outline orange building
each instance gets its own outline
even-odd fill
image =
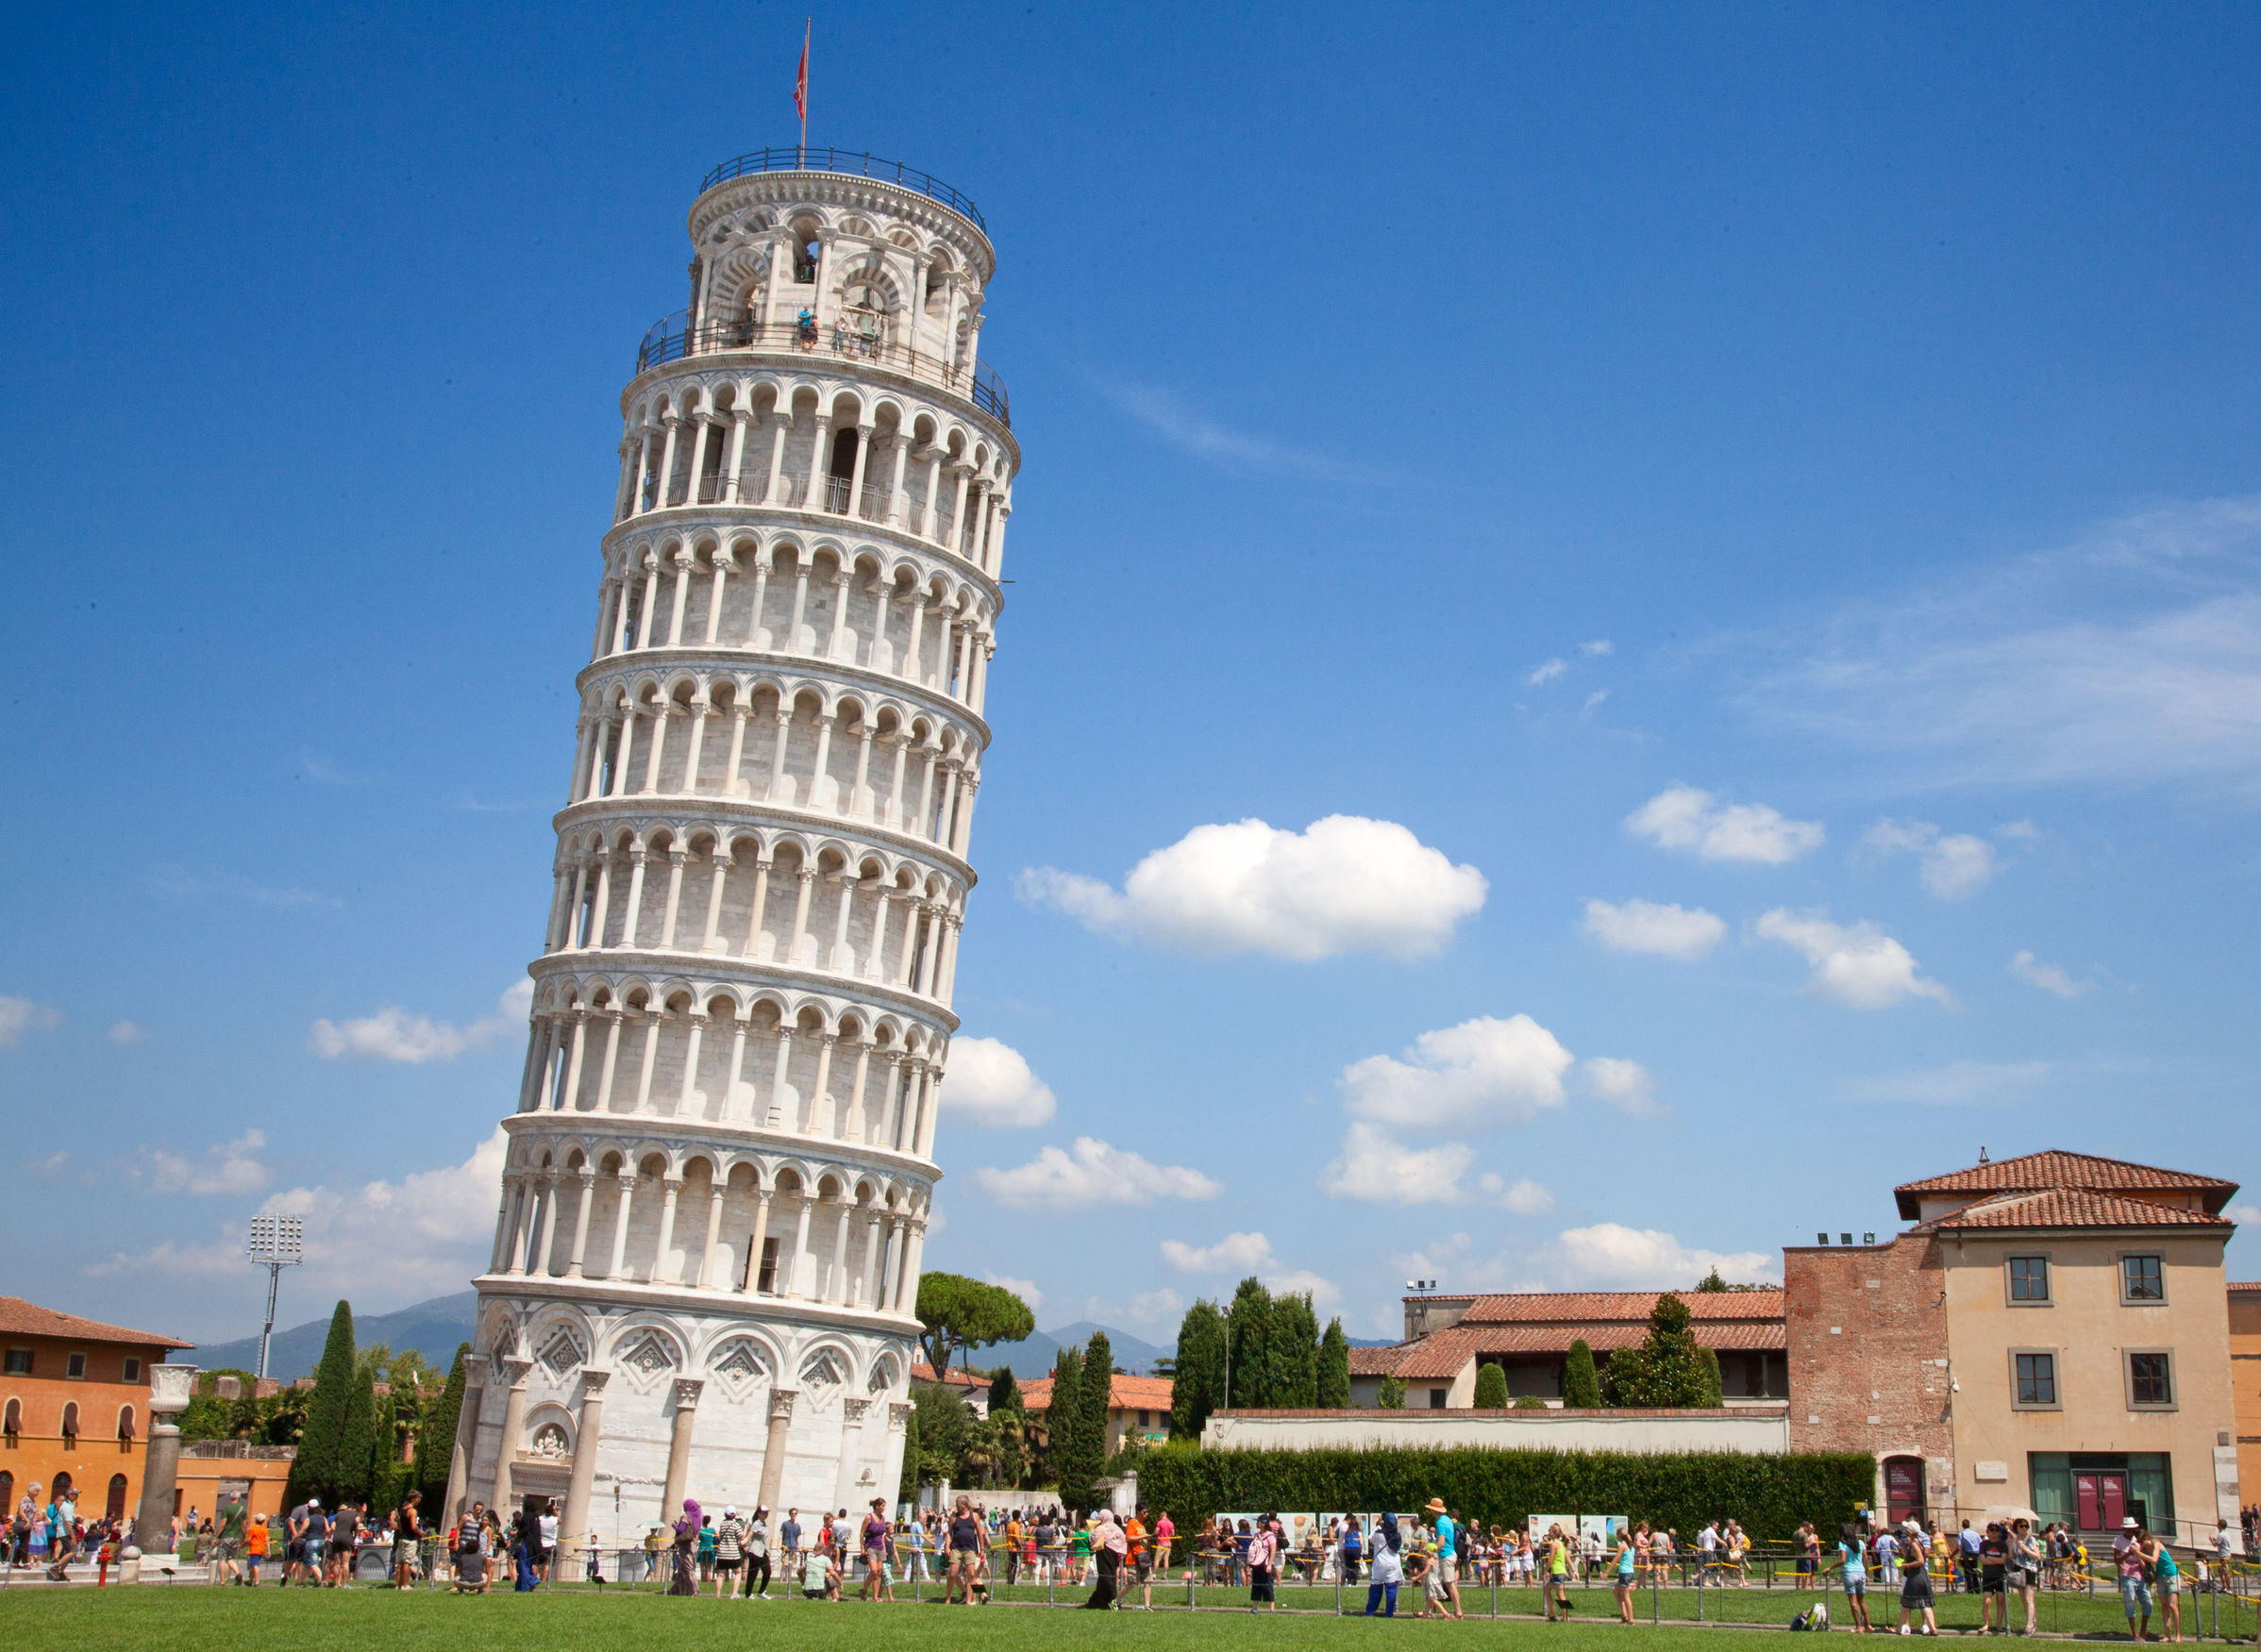
[[[2261,1282],[2231,1282],[2228,1286],[2231,1365],[2238,1481],[2249,1498],[2261,1492]]]
[[[149,1367],[164,1360],[169,1351],[194,1346],[175,1338],[95,1322],[43,1308],[19,1298],[0,1296],[0,1507],[12,1510],[18,1497],[38,1484],[42,1500],[63,1485],[74,1493],[82,1516],[125,1515],[138,1505],[148,1420]]]
[[[1128,1440],[1150,1445],[1166,1442],[1169,1425],[1173,1385],[1170,1379],[1130,1376],[1119,1372],[1112,1375],[1105,1448],[1109,1457],[1122,1449]],[[1019,1384],[1023,1404],[1039,1430],[1040,1439],[1048,1441],[1048,1414],[1054,1379],[1048,1377]]]

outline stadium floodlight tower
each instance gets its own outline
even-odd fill
[[[261,1213],[251,1218],[247,1249],[248,1260],[269,1269],[269,1281],[256,1374],[260,1380],[267,1377],[271,1339],[276,1313],[280,1270],[302,1262],[302,1218],[276,1213]]]
[[[895,1498],[899,1479],[939,1094],[947,1048],[974,799],[989,732],[982,712],[1017,450],[1004,390],[975,353],[994,254],[975,205],[932,177],[867,156],[787,148],[737,158],[709,173],[690,211],[690,304],[645,337],[627,388],[614,520],[603,538],[592,659],[578,675],[579,721],[543,956],[532,966],[531,1040],[508,1145],[448,1505],[561,1496],[564,1532],[578,1544],[608,1501],[628,1534],[677,1517],[687,1491],[707,1505],[840,1507]]]

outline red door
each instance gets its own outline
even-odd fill
[[[2119,1529],[2125,1513],[2126,1478],[2123,1473],[2100,1471],[2081,1471],[2074,1474],[2078,1526],[2084,1531],[2110,1531]]]
[[[1888,1518],[1896,1526],[1908,1519],[1919,1517],[1924,1506],[1924,1478],[1921,1460],[1910,1457],[1895,1457],[1886,1460],[1884,1466],[1886,1499]]]

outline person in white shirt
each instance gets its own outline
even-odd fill
[[[1700,1531],[1698,1539],[1701,1572],[1706,1581],[1710,1579],[1717,1564],[1719,1541],[1717,1523],[1715,1519],[1708,1523]]]

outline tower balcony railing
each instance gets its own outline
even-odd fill
[[[635,372],[640,375],[649,368],[690,358],[740,350],[786,351],[823,359],[869,361],[968,397],[976,407],[1010,428],[1012,423],[1007,387],[992,366],[977,359],[969,366],[946,356],[893,342],[842,317],[826,328],[804,321],[764,323],[751,316],[691,326],[687,311],[678,311],[653,325],[639,345]]]
[[[953,209],[986,233],[985,222],[971,198],[928,174],[865,153],[835,149],[779,146],[744,154],[718,164],[704,175],[699,189],[702,194],[723,182],[751,175],[771,172],[827,172],[868,177],[913,191]]]

